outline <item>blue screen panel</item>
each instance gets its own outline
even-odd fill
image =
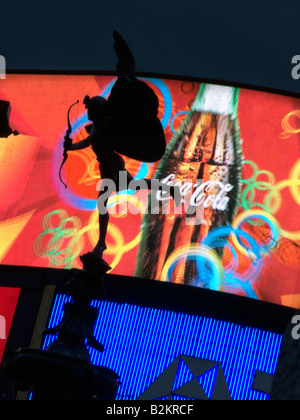
[[[240,325],[231,322],[195,315],[129,304],[122,304],[109,301],[95,301],[91,304],[99,309],[99,315],[95,327],[95,337],[105,346],[105,351],[101,353],[89,348],[92,364],[105,366],[113,370],[120,376],[122,384],[119,389],[117,400],[154,399],[217,399],[222,395],[225,399],[242,400],[250,400],[269,399],[269,395],[261,390],[254,389],[255,378],[257,374],[267,376],[274,375],[282,338],[280,334]],[[62,320],[63,306],[71,298],[58,294],[56,299],[48,327],[54,327]],[[56,338],[48,335],[44,343],[44,349]]]

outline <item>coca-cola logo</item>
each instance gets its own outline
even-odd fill
[[[233,185],[228,183],[224,183],[217,179],[205,181],[201,180],[192,181],[187,179],[182,182],[176,178],[175,174],[171,174],[160,181],[156,179],[148,180],[132,180],[128,183],[127,171],[121,171],[119,174],[118,186],[112,179],[103,179],[97,184],[97,189],[100,193],[97,202],[97,209],[100,214],[106,214],[109,208],[109,213],[114,214],[124,214],[128,213],[135,214],[139,213],[146,214],[166,214],[187,215],[187,223],[207,224],[207,220],[204,216],[204,212],[209,209],[223,212],[227,209],[230,198],[227,194],[233,189]],[[112,195],[119,191],[120,193],[122,206],[111,204],[109,200]],[[149,204],[137,208],[136,204],[139,200]],[[170,205],[172,198],[175,202],[174,207]],[[190,220],[194,218],[193,222]]]
[[[226,194],[233,189],[233,185],[229,184],[230,183],[225,184],[217,180],[210,180],[205,182],[202,180],[198,180],[194,182],[191,180],[187,180],[183,182],[177,180],[175,174],[171,174],[163,179],[161,183],[170,187],[177,187],[180,193],[181,199],[181,204],[184,204],[187,213],[193,208],[201,206],[205,209],[210,207],[214,210],[224,211],[227,207],[230,199]],[[168,200],[167,192],[163,190],[157,192],[157,197],[158,201]]]

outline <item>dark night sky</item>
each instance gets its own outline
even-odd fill
[[[292,91],[300,93],[300,80],[294,80],[291,75],[292,65],[291,60],[294,55],[300,54],[300,0],[279,1],[251,0],[218,1],[186,0],[179,2],[167,0],[154,0],[145,2],[134,0],[111,0],[106,2],[91,0],[66,2],[54,0],[48,3],[33,0],[28,2],[20,1],[5,2],[1,7],[0,44],[0,52],[6,59],[8,69],[81,70],[115,70],[116,60],[113,48],[112,32],[115,28],[125,37],[135,56],[138,72],[189,76],[239,82]]]

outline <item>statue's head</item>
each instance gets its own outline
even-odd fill
[[[104,97],[98,96],[90,98],[89,96],[85,96],[83,103],[88,111],[88,119],[94,122],[94,123],[100,120],[105,116],[108,115],[108,103],[106,99]]]

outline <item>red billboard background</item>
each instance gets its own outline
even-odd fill
[[[62,158],[63,137],[67,128],[67,110],[78,98],[80,102],[71,112],[72,136],[75,142],[86,137],[85,126],[88,122],[82,101],[85,95],[93,96],[100,95],[107,97],[115,80],[115,76],[53,75],[26,75],[8,74],[6,79],[0,82],[0,99],[10,101],[12,108],[10,123],[12,127],[20,132],[19,136],[0,139],[0,233],[0,264],[59,268],[82,267],[79,256],[92,249],[98,239],[98,214],[96,208],[96,186],[99,179],[98,164],[92,151],[87,149],[70,153],[63,172],[63,178],[68,185],[67,191],[59,181],[58,172]],[[229,239],[222,258],[218,263],[222,268],[222,277],[219,290],[292,307],[300,307],[300,239],[299,216],[300,194],[300,99],[282,95],[241,88],[239,92],[238,111],[238,120],[243,152],[241,191],[236,218],[233,225],[248,232],[261,249],[259,260],[255,260],[233,236]],[[104,256],[112,268],[112,273],[133,276],[136,268],[138,251],[143,229],[143,214],[116,214],[111,216],[108,233],[108,248]],[[190,110],[200,87],[200,82],[165,79],[143,78],[153,89],[160,100],[159,116],[165,131],[167,143],[171,140]],[[147,164],[126,158],[126,167],[131,174],[139,178],[152,178],[159,163]],[[165,277],[156,280],[167,281]]]

